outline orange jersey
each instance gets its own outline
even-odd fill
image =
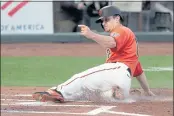
[[[111,32],[110,36],[114,37],[114,38],[116,42],[116,46],[115,48],[111,48],[107,50],[108,56],[107,60],[105,61],[108,62],[121,62],[127,65],[131,70],[132,74],[134,73],[136,66],[138,61],[137,48],[136,38],[133,32],[128,28],[124,26],[119,27],[121,28],[115,29],[115,30]]]

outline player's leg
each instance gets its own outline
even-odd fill
[[[115,63],[111,64],[112,63],[107,63],[89,69],[78,74],[73,75],[72,77],[65,82],[59,85],[58,84],[57,91],[61,92],[66,100],[78,100],[89,99],[88,96],[90,94],[89,98],[90,97],[91,97],[93,93],[95,97],[96,94],[94,93],[99,90],[101,86],[103,81],[104,81],[104,79],[108,77],[108,74],[112,74],[109,72],[112,72],[112,68],[114,68],[116,67]]]
[[[115,86],[119,86],[123,89],[125,89],[124,86],[126,87],[127,81],[125,84],[125,78],[129,78],[127,77],[131,75],[129,75],[127,69],[128,68],[127,66],[122,64],[123,63],[108,63],[101,65],[87,70],[81,73],[77,74],[76,74],[71,78],[65,82],[61,84],[56,88],[54,88],[55,90],[61,93],[65,100],[72,100],[79,99],[83,97],[86,97],[87,100],[89,93],[91,98],[91,96],[90,92],[93,93],[100,91],[101,92],[106,91],[110,89]],[[130,80],[131,79],[127,80],[130,81]]]
[[[133,76],[136,77],[136,78],[142,87],[142,88],[146,90],[147,88],[148,90],[147,79],[146,81],[146,76],[143,70],[140,62],[139,62],[136,67],[136,68],[135,72]],[[144,84],[145,82],[145,86]],[[142,81],[143,81],[143,82],[142,83]]]
[[[144,73],[140,62],[138,60],[138,62],[135,69],[134,74],[133,72],[133,77],[137,78],[135,79],[140,78],[138,77]],[[133,95],[141,95],[142,94],[140,90],[138,89],[133,89],[129,92]]]
[[[142,88],[145,92],[146,94],[150,96],[154,96],[154,93],[150,91],[149,84],[148,86],[147,78],[144,71],[143,70],[143,69],[140,62],[139,61],[137,65],[134,73],[133,76],[136,77],[136,78],[140,84]],[[141,91],[137,90],[132,90],[131,93],[134,94],[141,94]]]
[[[108,100],[113,101],[121,100],[126,99],[129,97],[129,93],[131,85],[131,77],[130,73],[126,70],[125,69],[128,69],[126,68],[124,69],[116,70],[113,72],[112,71],[112,75],[116,75],[114,77],[110,77],[113,79],[110,79],[108,78],[109,81],[113,81],[111,82],[110,82],[112,86],[109,86],[111,87],[107,90],[103,92],[103,97]]]
[[[130,72],[127,70],[128,68],[125,64],[121,63],[111,63],[107,65],[105,65],[105,69],[112,69],[110,70],[106,70],[99,73],[94,74],[95,78],[86,78],[86,80],[84,84],[84,87],[91,91],[96,91],[101,95],[99,95],[101,98],[102,99],[109,101],[113,99],[118,99],[119,97],[118,93],[120,93],[121,91],[122,96],[120,96],[124,99],[128,97],[129,96],[129,92],[131,85],[131,81]],[[113,95],[115,91],[115,95],[113,97]],[[91,98],[91,95],[90,96]]]
[[[84,79],[92,75],[96,72],[101,70],[101,67],[103,67],[103,65],[99,65],[99,66],[94,67],[87,70],[78,74],[73,75],[72,77],[63,83],[57,86],[58,87],[53,87],[44,92],[36,92],[33,94],[33,98],[37,100],[44,101],[45,101],[46,97],[45,96],[49,97],[53,95],[54,93],[54,96],[59,96],[61,97],[57,97],[62,99],[62,97],[66,100],[71,100],[80,99],[80,97],[82,97],[83,92],[84,94],[83,85]],[[60,94],[61,92],[61,96]]]
[[[151,91],[148,83],[147,78],[144,71],[143,73],[142,73],[142,74],[136,77],[136,78],[140,84],[142,88],[144,91],[145,95],[150,96],[155,96],[155,94]]]

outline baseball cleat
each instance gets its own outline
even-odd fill
[[[45,102],[49,101],[58,102],[64,102],[64,99],[62,95],[59,91],[53,90],[49,90],[45,92],[36,92],[32,95],[33,99],[35,99],[37,101]]]

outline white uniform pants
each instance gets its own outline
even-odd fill
[[[106,63],[89,69],[85,71],[78,74],[73,75],[72,77],[65,82],[61,84],[56,87],[57,91],[60,91],[65,99],[66,100],[81,100],[85,99],[90,100],[94,100],[94,101],[105,98],[108,99],[112,99],[112,95],[111,94],[112,88],[117,86],[121,88],[123,91],[124,96],[127,97],[129,96],[129,92],[131,85],[131,76],[127,69],[129,68],[125,65],[125,64],[117,62],[118,63]]]

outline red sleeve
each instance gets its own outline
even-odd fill
[[[118,33],[114,32],[109,35],[114,38],[116,42],[116,47],[115,48],[111,48],[111,50],[115,50],[116,49],[118,51],[120,51],[122,47],[123,48],[125,46],[127,39],[126,35],[122,33]]]
[[[133,77],[135,77],[140,76],[143,72],[142,66],[141,65],[139,61],[134,72]]]

